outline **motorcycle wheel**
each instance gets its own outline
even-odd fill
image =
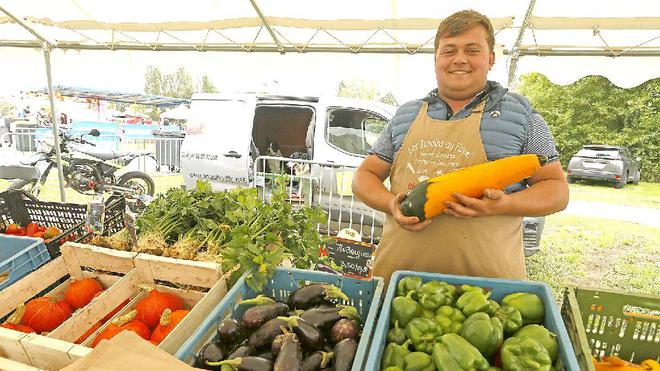
[[[152,196],[155,194],[155,184],[152,178],[148,174],[138,171],[128,172],[124,174],[118,179],[117,184],[119,186],[125,187],[133,189],[137,191],[141,194]]]

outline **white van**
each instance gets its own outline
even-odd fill
[[[253,175],[252,166],[257,156],[271,156],[312,160],[316,162],[328,162],[353,166],[359,165],[383,128],[396,111],[396,107],[373,101],[330,97],[279,96],[272,95],[200,93],[193,95],[186,135],[181,148],[181,166],[185,187],[194,187],[196,179],[209,180],[216,190],[249,185]]]

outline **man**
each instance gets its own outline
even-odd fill
[[[456,13],[441,22],[435,37],[435,69],[438,88],[423,99],[412,101],[401,106],[356,172],[352,184],[355,195],[368,205],[387,214],[382,238],[376,253],[374,275],[383,277],[387,283],[394,270],[409,270],[478,276],[526,279],[522,241],[522,217],[547,215],[564,209],[568,201],[568,187],[548,126],[523,96],[508,91],[496,82],[486,80],[494,61],[494,32],[488,17],[470,10]],[[418,182],[461,168],[501,158],[526,153],[534,153],[548,156],[550,161],[527,180],[503,190],[488,189],[480,199],[455,194],[454,202],[447,202],[445,214],[425,221],[402,215],[400,205],[405,193]],[[389,176],[391,185],[390,191],[382,183]]]

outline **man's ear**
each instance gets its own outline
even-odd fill
[[[495,60],[495,55],[494,51],[490,53],[489,60],[489,67],[492,68],[494,64]]]

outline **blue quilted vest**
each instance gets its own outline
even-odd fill
[[[521,154],[526,140],[528,127],[528,118],[532,113],[532,108],[528,100],[523,96],[509,91],[496,82],[489,80],[489,90],[480,127],[481,138],[487,157],[490,161]],[[447,120],[447,105],[435,96],[430,95],[425,98],[407,102],[398,109],[391,122],[395,153],[397,155],[405,136],[413,121],[418,114],[423,102],[428,101],[428,114],[432,119]],[[522,182],[506,188],[506,192],[514,192],[525,187],[526,183]],[[467,111],[461,110],[455,114],[455,118],[463,118],[469,115],[472,106]]]

